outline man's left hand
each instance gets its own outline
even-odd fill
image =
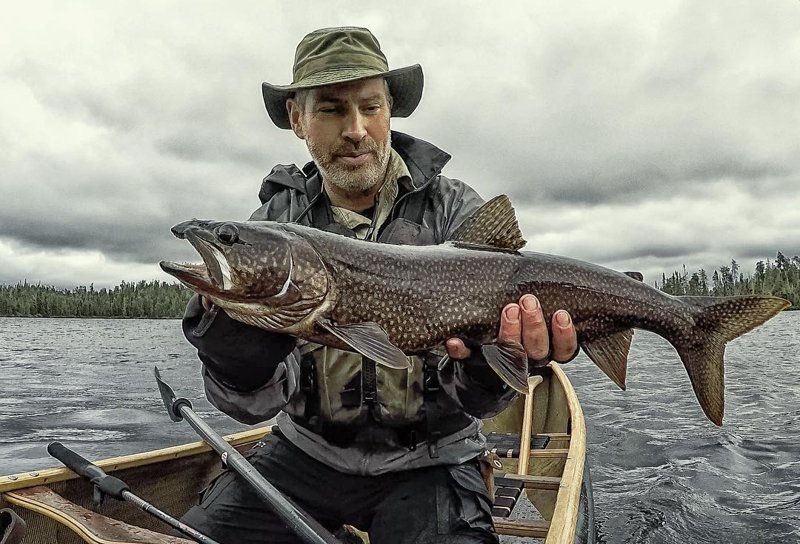
[[[524,347],[532,366],[544,366],[550,360],[558,362],[568,362],[574,357],[578,349],[577,334],[569,313],[564,309],[554,312],[551,323],[552,337],[549,332],[538,299],[533,295],[527,294],[522,296],[519,302],[506,305],[502,311],[498,338],[516,341]],[[471,354],[471,350],[458,338],[449,338],[446,343],[447,354],[454,359],[467,359]]]

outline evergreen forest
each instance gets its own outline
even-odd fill
[[[778,296],[789,300],[792,304],[792,309],[800,309],[800,256],[795,256],[790,259],[778,252],[775,261],[757,261],[753,273],[744,274],[735,260],[731,261],[730,266],[721,266],[710,275],[703,269],[689,274],[685,267],[681,272],[675,271],[670,277],[663,273],[661,283],[656,282],[656,287],[670,294],[679,295],[722,296],[752,294],[766,294]]]
[[[176,318],[181,317],[192,292],[179,284],[156,281],[123,282],[112,289],[79,286],[73,289],[58,289],[40,284],[32,285],[24,282],[13,285],[0,285],[0,316],[71,317],[165,318]]]
[[[58,289],[52,286],[23,282],[12,285],[0,284],[0,316],[158,318],[180,318],[192,291],[179,284],[156,281],[123,282],[112,289],[79,286],[72,289]],[[725,296],[760,293],[783,297],[792,303],[792,309],[800,308],[800,256],[788,258],[778,251],[775,261],[758,261],[752,273],[744,273],[733,259],[729,266],[721,266],[709,275],[704,269],[690,273],[684,268],[669,275],[662,274],[661,282],[655,282],[655,287],[673,295]]]

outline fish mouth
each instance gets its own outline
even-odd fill
[[[231,276],[231,268],[223,252],[217,247],[214,235],[202,227],[187,222],[175,226],[172,230],[176,237],[187,240],[197,250],[204,263],[177,263],[169,261],[160,261],[160,266],[163,270],[191,287],[207,292],[218,292],[230,290],[234,286]]]

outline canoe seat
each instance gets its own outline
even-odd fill
[[[3,493],[4,499],[11,504],[42,515],[57,521],[59,525],[67,527],[73,531],[84,541],[94,544],[192,544],[192,541],[159,533],[125,523],[88,510],[68,500],[45,486],[36,486]],[[29,521],[27,526],[32,527],[37,523]],[[44,538],[48,535],[36,535]]]
[[[524,486],[522,480],[515,480],[505,477],[495,477],[494,482],[495,487],[494,500],[492,511],[492,516],[505,518],[509,517],[522,493]]]
[[[558,490],[561,478],[555,477],[507,474],[494,477],[494,501],[492,509],[493,520],[497,534],[512,536],[541,539],[547,538],[551,522],[543,519],[509,519],[525,489]]]
[[[489,452],[505,458],[519,458],[521,446],[520,441],[520,434],[514,433],[507,433],[491,432],[486,435],[487,441],[487,449]],[[546,448],[550,441],[550,436],[534,435],[530,439],[531,449],[542,449]]]
[[[556,477],[510,474],[494,478],[495,493],[494,494],[494,503],[492,511],[493,516],[504,518],[510,516],[517,502],[521,496],[523,489],[533,489],[555,491],[559,489],[561,478]]]
[[[495,489],[494,502],[492,510],[493,521],[498,534],[502,535],[543,539],[547,537],[550,525],[548,521],[535,519],[509,519],[525,487],[525,482],[521,479],[504,476],[495,478]]]

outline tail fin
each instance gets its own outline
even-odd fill
[[[747,295],[730,297],[708,297],[686,296],[676,297],[683,302],[696,308],[694,315],[694,327],[682,338],[674,339],[673,343],[686,369],[696,396],[704,412],[711,421],[718,425],[722,424],[724,409],[724,366],[723,357],[726,343],[755,328],[791,305],[787,300],[771,296]]]

